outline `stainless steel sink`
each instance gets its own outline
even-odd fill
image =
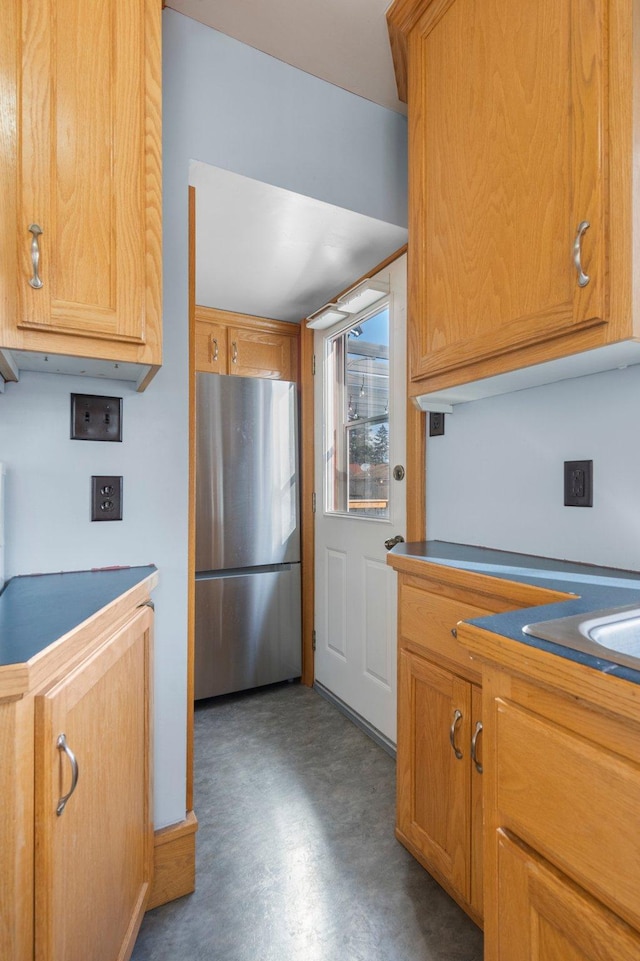
[[[553,642],[622,665],[640,670],[640,608],[637,604],[596,612],[587,615],[583,614],[530,624],[522,628],[526,634]]]

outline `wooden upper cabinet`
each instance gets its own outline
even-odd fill
[[[628,33],[621,30],[617,0],[535,0],[396,0],[388,15],[399,84],[406,84],[409,120],[409,324],[412,394],[449,386],[596,347],[631,336],[630,275],[631,138],[628,110],[618,96],[625,77],[631,86],[631,51]],[[581,287],[573,252],[581,223],[588,223],[581,236],[581,265],[589,283]],[[614,196],[626,210],[612,229],[608,216]],[[615,182],[609,179],[616,161]]]
[[[197,371],[224,374],[228,373],[228,351],[227,346],[228,340],[226,327],[220,324],[211,322],[203,318],[196,320],[195,331],[195,365]]]
[[[14,246],[15,290],[0,317],[0,347],[155,365],[161,362],[160,7],[158,0],[111,0],[107,3],[48,0],[36,4],[11,0],[16,52],[5,92],[15,104],[17,140],[4,127],[7,171],[16,186],[15,222],[5,247]],[[41,286],[33,286],[36,262]]]
[[[195,306],[195,369],[199,371],[251,377],[296,381],[298,377],[298,353],[299,325],[204,307]]]

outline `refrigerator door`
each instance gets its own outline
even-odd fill
[[[297,450],[297,402],[295,385],[288,382],[200,373],[196,377],[197,452],[196,457],[196,570],[201,572],[299,561]]]
[[[196,599],[195,698],[199,699],[228,693],[299,677],[301,672],[300,564],[290,564],[275,570],[196,578]]]

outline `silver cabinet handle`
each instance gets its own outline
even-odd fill
[[[59,751],[64,752],[68,758],[71,766],[72,776],[71,786],[67,794],[61,797],[58,802],[56,809],[56,813],[59,817],[63,812],[68,801],[75,790],[77,785],[79,772],[77,760],[73,752],[68,745],[66,739],[66,735],[63,733],[58,736],[56,745]]]
[[[210,341],[210,362],[214,363],[218,361],[219,348],[218,347],[218,340],[211,334]]]
[[[579,287],[584,287],[589,284],[590,279],[589,275],[585,274],[582,268],[581,255],[582,238],[586,230],[590,227],[590,223],[586,221],[582,221],[578,226],[576,236],[573,247],[573,255],[574,263],[578,276],[577,282]]]
[[[238,354],[237,342],[232,342],[232,363],[237,364]]]
[[[482,765],[477,758],[477,744],[479,736],[483,730],[483,726],[481,721],[477,721],[471,743],[471,757],[478,773],[482,775],[483,771]]]
[[[449,739],[455,755],[456,759],[462,759],[464,754],[456,747],[455,739],[457,727],[463,716],[461,710],[455,709],[454,715],[449,734]]]
[[[36,224],[32,224],[27,228],[32,235],[31,248],[31,255],[33,275],[28,282],[35,289],[39,289],[43,287],[43,282],[39,276],[39,264],[40,258],[39,237],[43,232],[40,226]]]

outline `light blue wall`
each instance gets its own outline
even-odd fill
[[[640,409],[640,365],[631,368],[592,375],[458,406],[445,420],[445,435],[427,440],[427,534],[433,538],[629,569],[640,570],[640,445],[638,441],[638,413]],[[563,466],[564,460],[594,460],[593,508],[564,507]]]
[[[404,118],[285,65],[170,10],[164,10],[164,366],[145,393],[139,395],[115,382],[27,373],[0,398],[0,460],[7,462],[7,575],[75,569],[116,564],[157,563],[161,579],[155,597],[157,603],[155,678],[155,819],[157,828],[184,818],[186,753],[187,445],[188,430],[187,273],[187,196],[189,160],[197,159],[402,226],[406,225],[406,123]],[[76,391],[124,396],[124,443],[96,444],[69,440],[69,393]],[[124,521],[112,524],[92,524],[89,520],[89,478],[94,472],[124,475]]]

